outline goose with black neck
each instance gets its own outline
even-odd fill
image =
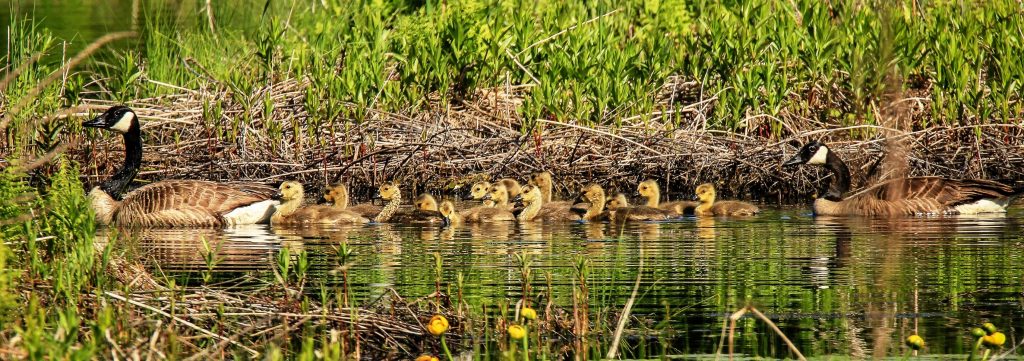
[[[891,179],[865,188],[852,194],[847,194],[850,187],[850,172],[845,162],[824,143],[817,141],[811,141],[804,145],[796,155],[782,165],[793,166],[802,164],[823,166],[831,172],[833,179],[823,196],[814,201],[813,208],[815,214],[838,216],[854,215],[880,217],[892,217],[922,215],[939,215],[997,213],[1006,212],[1006,207],[1022,192],[999,182],[979,179],[951,179],[939,177],[912,177]]]
[[[83,123],[84,127],[98,128],[121,134],[124,142],[125,156],[122,166],[112,177],[90,191],[88,195],[98,223],[105,225],[144,227],[215,227],[219,226],[262,223],[268,222],[278,202],[271,199],[276,192],[275,188],[260,184],[246,183],[225,183],[197,180],[168,180],[152,183],[126,193],[127,189],[138,174],[141,167],[143,151],[140,122],[134,111],[128,107],[119,105],[110,108],[99,116]]]

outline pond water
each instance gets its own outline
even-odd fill
[[[216,270],[220,279],[248,275],[269,279],[278,253],[287,248],[292,255],[306,251],[312,263],[312,279],[330,284],[339,280],[329,272],[337,266],[336,245],[347,241],[354,250],[351,281],[360,300],[367,300],[393,287],[403,297],[424,297],[434,292],[433,253],[442,254],[445,282],[454,284],[458,272],[465,276],[464,294],[470,306],[495,305],[502,299],[515,303],[521,292],[517,254],[529,254],[533,261],[535,292],[546,289],[545,274],[551,273],[554,304],[571,308],[573,261],[580,256],[592,262],[591,285],[592,304],[620,309],[629,297],[642,260],[640,296],[633,311],[638,318],[656,323],[668,318],[671,330],[665,354],[714,354],[724,316],[750,303],[772,318],[806,356],[842,355],[868,358],[874,354],[899,355],[901,340],[916,330],[928,341],[928,354],[965,354],[969,349],[968,331],[989,320],[1005,331],[1009,343],[1019,342],[1024,318],[1024,209],[1015,208],[1005,215],[897,219],[813,218],[805,208],[769,208],[761,215],[749,218],[686,218],[673,222],[628,224],[621,232],[605,224],[467,225],[453,229],[386,224],[331,229],[247,227],[222,230],[153,230],[142,233],[135,247],[168,274],[198,285],[203,264],[200,237],[215,242],[220,262]],[[762,324],[750,319],[737,329],[737,352],[756,356],[787,357],[785,346]],[[637,336],[628,340],[635,348]]]

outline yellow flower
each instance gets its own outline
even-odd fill
[[[533,309],[528,307],[523,307],[521,311],[522,316],[527,319],[531,320],[535,320],[537,318],[537,314],[536,310]]]
[[[444,334],[448,330],[449,326],[449,322],[444,316],[440,315],[434,315],[430,320],[427,326],[427,330],[433,335],[438,336]]]
[[[922,337],[918,335],[911,335],[906,338],[905,342],[907,346],[915,350],[919,350],[923,348],[925,343]]]
[[[990,335],[994,334],[997,330],[997,328],[991,323],[985,323],[981,326],[986,332],[989,336]]]
[[[990,335],[985,336],[982,338],[983,342],[986,346],[993,347],[1000,347],[1004,344],[1006,340],[1006,336],[1001,332],[995,332]]]
[[[511,338],[515,340],[519,340],[525,337],[527,331],[523,326],[517,325],[511,325],[508,329],[508,333]]]
[[[429,355],[422,355],[415,359],[415,361],[438,361],[440,360],[436,357]]]

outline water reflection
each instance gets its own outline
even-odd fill
[[[173,277],[204,268],[202,239],[210,243],[219,260],[216,270],[226,277],[237,277],[240,272],[265,278],[282,248],[294,255],[304,251],[311,257],[314,283],[337,284],[337,246],[345,241],[353,251],[349,274],[354,293],[368,298],[393,288],[402,296],[421,297],[434,292],[433,254],[442,255],[445,279],[451,281],[460,273],[465,277],[464,297],[472,305],[494,305],[500,300],[517,298],[520,288],[516,254],[531,254],[539,287],[550,272],[555,303],[566,307],[573,291],[573,257],[582,256],[591,261],[592,290],[603,306],[620,307],[628,298],[642,256],[644,261],[643,296],[634,306],[635,314],[660,320],[667,306],[673,311],[672,326],[678,331],[667,341],[673,349],[691,352],[714,352],[708,337],[716,337],[723,315],[751,302],[780,321],[779,326],[809,355],[840,353],[865,356],[898,345],[900,337],[914,327],[929,340],[931,353],[958,352],[954,336],[983,320],[999,318],[1005,327],[1024,324],[1020,295],[1024,277],[1024,258],[1020,212],[1002,216],[889,219],[811,217],[801,210],[770,210],[754,218],[687,218],[670,222],[615,225],[595,223],[531,223],[463,224],[449,227],[378,224],[341,227],[270,228],[258,226],[213,230],[157,230],[127,231],[124,244]],[[741,333],[737,346],[749,353],[766,353],[758,344],[777,342],[755,327]]]

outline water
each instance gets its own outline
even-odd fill
[[[591,303],[620,309],[630,295],[639,265],[643,262],[640,295],[633,314],[653,325],[667,318],[673,333],[668,339],[669,354],[714,354],[724,316],[750,303],[773,319],[807,356],[840,355],[871,356],[874,349],[896,356],[901,340],[916,328],[928,342],[928,354],[965,354],[968,330],[990,320],[1002,328],[1011,341],[1019,339],[1019,328],[1024,322],[1024,237],[1021,232],[1024,210],[1016,209],[1005,215],[899,219],[813,218],[802,208],[768,209],[754,218],[684,219],[675,222],[629,224],[621,233],[602,224],[468,225],[455,229],[385,224],[327,229],[289,229],[258,226],[224,230],[144,230],[134,247],[167,273],[193,285],[200,283],[199,270],[203,269],[200,236],[219,246],[217,276],[224,280],[245,275],[272,279],[272,266],[282,248],[294,254],[304,250],[312,261],[312,282],[339,282],[331,272],[338,265],[334,247],[345,240],[354,250],[351,280],[358,299],[369,300],[393,287],[403,297],[424,297],[434,292],[433,252],[443,255],[445,282],[454,284],[458,273],[465,275],[464,295],[471,306],[494,305],[503,299],[514,303],[522,291],[516,254],[529,254],[534,261],[534,289],[540,294],[546,289],[545,274],[551,273],[554,304],[570,308],[574,257],[581,256],[592,262]],[[765,325],[749,319],[738,328],[737,351],[751,355],[786,357],[786,350]],[[641,337],[627,339],[634,347]]]

